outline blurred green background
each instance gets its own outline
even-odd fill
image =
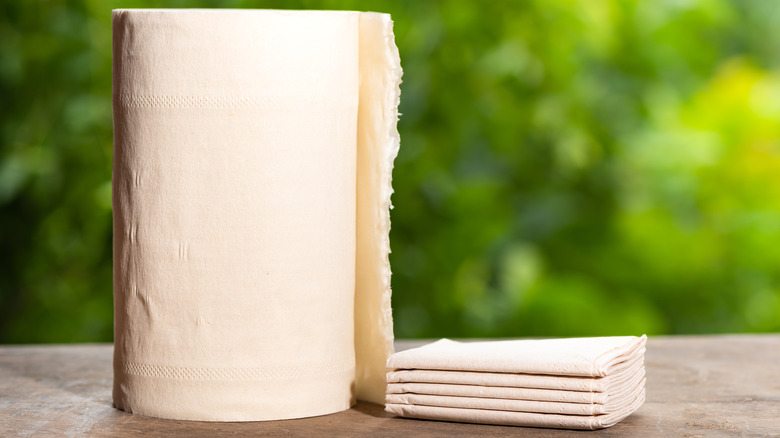
[[[780,1],[698,1],[214,1],[125,2],[120,1],[2,1],[0,15],[0,343],[110,341],[112,337],[111,184],[112,135],[110,9],[122,7],[210,7],[344,9],[391,12],[405,72],[400,112],[401,152],[396,162],[391,233],[395,329],[397,337],[540,336],[745,332],[780,332]]]

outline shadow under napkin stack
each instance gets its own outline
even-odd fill
[[[428,345],[394,354],[388,359],[386,411],[399,416],[423,419],[505,425],[591,430],[610,427],[628,417],[643,404],[645,396],[645,377],[644,360],[646,337],[613,337],[504,341],[461,343],[444,339]]]

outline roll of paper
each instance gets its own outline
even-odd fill
[[[392,166],[400,144],[396,128],[401,68],[388,14],[321,11],[205,10],[117,10],[113,12],[114,66],[114,154],[113,177],[115,344],[113,397],[117,409],[163,418],[209,421],[250,421],[308,417],[347,409],[358,399],[384,403],[386,360],[393,350],[388,233]]]

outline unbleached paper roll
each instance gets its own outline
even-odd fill
[[[388,233],[392,167],[399,141],[396,126],[401,70],[389,15],[357,12],[230,10],[117,10],[113,12],[114,64],[114,162],[113,171],[115,343],[113,396],[116,407],[129,412],[165,418],[210,421],[243,421],[285,419],[326,414],[350,408],[356,398],[384,403],[386,358],[393,352]]]

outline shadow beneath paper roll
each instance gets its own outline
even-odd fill
[[[352,409],[353,411],[376,418],[393,418],[394,415],[384,411],[384,406],[377,404],[364,401],[358,401],[356,405]]]

